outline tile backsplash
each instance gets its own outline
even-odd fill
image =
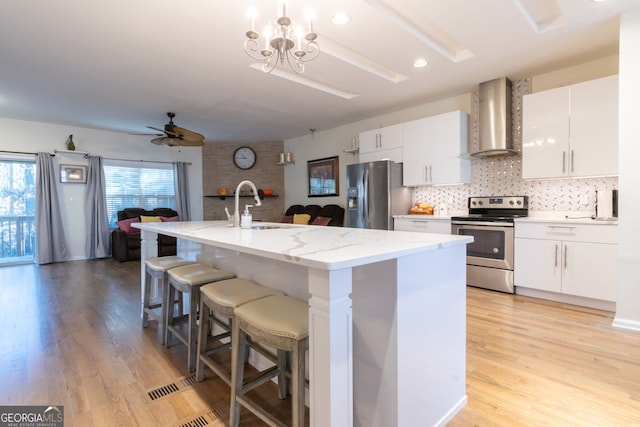
[[[523,195],[529,196],[529,209],[533,211],[572,211],[595,212],[595,204],[596,190],[618,189],[618,178],[614,177],[535,180],[523,180],[521,175],[522,165],[521,157],[522,137],[522,97],[530,92],[531,79],[513,80],[513,96],[512,100],[513,116],[513,146],[520,154],[513,156],[471,160],[471,184],[416,187],[414,194],[414,201],[425,201],[436,206],[447,205],[449,210],[463,210],[467,208],[467,198],[473,196],[490,196]],[[470,123],[470,149],[478,149],[478,92],[477,87],[472,93]],[[586,204],[580,203],[585,200],[589,202]]]

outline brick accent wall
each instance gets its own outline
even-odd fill
[[[247,143],[225,142],[205,143],[202,150],[203,160],[202,165],[203,169],[204,219],[209,220],[226,219],[225,206],[233,213],[234,207],[234,197],[226,197],[224,201],[217,197],[208,197],[217,195],[219,187],[226,187],[229,194],[233,193],[240,182],[244,180],[251,180],[259,190],[270,188],[278,197],[265,197],[260,207],[255,207],[251,209],[254,220],[280,222],[285,210],[284,201],[284,166],[275,164],[279,161],[279,153],[284,152],[284,145],[282,141],[273,142],[255,142]],[[236,149],[242,146],[251,147],[256,153],[256,164],[250,170],[242,170],[236,167],[233,162],[233,155]],[[254,198],[240,198],[240,211],[244,210],[244,204],[255,204]]]

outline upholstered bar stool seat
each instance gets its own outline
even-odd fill
[[[285,295],[275,295],[244,304],[235,309],[232,329],[232,377],[230,410],[230,425],[235,427],[239,424],[240,404],[270,425],[282,425],[282,421],[277,419],[245,393],[277,375],[280,375],[280,393],[283,389],[281,370],[277,366],[264,371],[256,378],[245,383],[243,377],[243,362],[246,349],[247,337],[264,345],[275,348],[278,353],[278,360],[283,360],[285,352],[291,352],[292,426],[303,427],[305,418],[305,352],[309,347],[308,307],[307,303]]]
[[[143,309],[142,326],[146,328],[148,325],[149,317],[155,319],[158,323],[160,331],[162,344],[164,344],[166,335],[164,329],[165,325],[164,321],[165,317],[164,311],[167,303],[166,300],[168,288],[168,270],[178,267],[194,263],[193,261],[189,261],[177,256],[166,256],[164,257],[158,257],[150,258],[145,261],[145,279],[143,293]],[[151,287],[154,280],[158,285],[160,290],[161,298],[160,302],[151,302]],[[182,298],[177,303],[182,304]]]
[[[242,278],[234,278],[204,285],[200,289],[200,317],[198,339],[198,355],[196,371],[196,381],[202,381],[204,377],[205,364],[230,386],[231,384],[228,364],[226,369],[211,357],[215,353],[229,349],[231,342],[222,344],[218,343],[215,347],[211,348],[207,346],[208,341],[218,341],[229,336],[230,326],[236,308],[246,303],[270,296],[281,294],[281,292],[257,284],[250,280]],[[210,311],[212,311],[215,324],[219,324],[224,332],[212,336],[212,325]]]
[[[171,345],[171,340],[174,335],[188,347],[188,368],[190,372],[195,370],[195,366],[197,345],[197,330],[198,308],[200,287],[208,283],[229,279],[234,277],[233,273],[228,272],[216,269],[209,265],[202,263],[196,263],[188,265],[174,268],[168,271],[168,290],[167,301],[174,301],[176,291],[189,295],[189,310],[187,316],[187,330],[186,334],[179,329],[178,325],[183,319],[175,316],[174,310],[166,310],[165,322],[165,326],[166,337],[165,341],[167,346]]]

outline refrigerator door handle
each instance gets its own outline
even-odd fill
[[[363,178],[362,182],[363,184],[362,217],[363,223],[366,229],[369,225],[369,202],[368,198],[369,188],[369,170],[368,168],[363,171]]]

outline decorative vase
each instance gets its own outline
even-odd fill
[[[69,151],[75,151],[75,147],[74,143],[72,139],[73,135],[69,135],[69,136],[66,142],[66,146]]]

